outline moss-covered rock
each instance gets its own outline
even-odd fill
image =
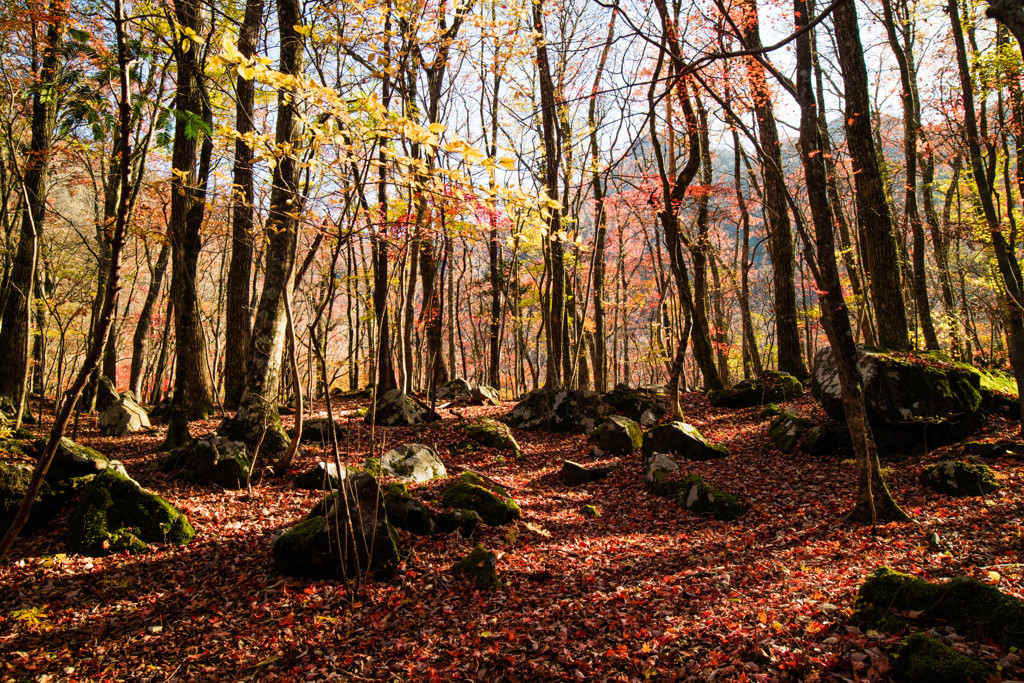
[[[1000,489],[1000,485],[996,480],[994,472],[986,465],[954,460],[944,460],[924,467],[920,475],[920,480],[922,484],[940,492],[959,497],[977,496],[986,495]]]
[[[482,520],[479,514],[473,510],[459,509],[450,509],[443,511],[434,518],[437,528],[438,533],[451,533],[457,530],[462,537],[467,538],[471,537]]]
[[[333,490],[338,488],[342,480],[348,476],[350,469],[343,465],[340,471],[336,464],[319,461],[313,467],[297,476],[292,484],[296,488],[306,490]]]
[[[596,506],[588,504],[583,506],[582,510],[582,514],[587,517],[593,519],[600,517],[600,513]]]
[[[695,514],[710,516],[720,520],[727,521],[736,519],[746,511],[746,507],[738,495],[718,489],[705,482],[700,476],[694,473],[690,473],[680,482],[678,503]]]
[[[802,451],[812,455],[847,456],[853,452],[849,431],[846,425],[827,418],[824,423],[812,426],[806,431],[800,443],[800,447]]]
[[[646,388],[632,388],[625,384],[619,383],[612,391],[605,393],[602,397],[604,402],[617,413],[645,426],[650,426],[657,423],[667,412],[665,405],[659,400],[660,395],[657,391]]]
[[[378,396],[375,403],[371,405],[365,415],[364,420],[366,424],[375,423],[379,426],[415,426],[439,420],[440,416],[423,403],[418,401],[397,389],[392,389]]]
[[[216,435],[226,440],[244,444],[253,449],[259,447],[258,457],[265,462],[274,462],[285,454],[290,444],[290,437],[282,426],[279,413],[275,410],[267,415],[260,416],[259,422],[251,422],[243,416],[236,415],[224,420],[217,429]]]
[[[446,476],[446,469],[438,454],[434,449],[422,444],[409,443],[399,446],[385,453],[378,462],[382,474],[396,478],[402,481],[417,482],[423,482]]]
[[[1007,439],[993,442],[972,441],[964,443],[962,447],[965,454],[989,459],[1004,458],[1019,459],[1024,457],[1024,443],[1016,440]]]
[[[803,386],[797,378],[785,372],[766,371],[759,378],[742,380],[730,388],[710,392],[708,396],[710,404],[717,407],[743,408],[792,400],[800,397],[803,392]]]
[[[508,426],[493,419],[484,417],[468,421],[464,427],[467,438],[483,446],[511,453],[517,460],[523,456],[519,445]]]
[[[930,447],[946,444],[964,438],[980,424],[983,416],[981,409],[980,378],[972,368],[951,362],[933,354],[896,354],[862,348],[858,348],[858,368],[864,384],[865,405],[879,451],[883,453],[912,452],[926,444]],[[825,347],[816,355],[812,377],[812,390],[829,416],[839,421],[845,421],[839,388],[838,369],[830,348]]]
[[[785,453],[792,451],[804,435],[813,426],[813,422],[807,419],[799,417],[796,413],[786,410],[773,419],[769,427],[768,437],[771,444],[778,450]]]
[[[452,570],[462,573],[473,579],[477,588],[484,590],[500,587],[502,583],[498,577],[496,569],[496,557],[495,553],[484,548],[481,544],[477,544],[473,551],[453,565]]]
[[[52,462],[47,473],[47,479],[51,481],[75,477],[95,475],[105,470],[108,466],[110,461],[105,455],[91,448],[79,444],[67,437],[62,437],[59,442]],[[46,439],[39,439],[33,443],[33,455],[37,458],[41,456],[46,445]]]
[[[391,573],[400,558],[397,535],[388,521],[383,502],[383,496],[374,477],[364,472],[344,480],[340,493],[333,494],[321,500],[319,514],[308,516],[278,538],[272,547],[276,570],[284,574],[314,578],[340,579],[369,571],[382,575]]]
[[[477,475],[468,472],[462,474],[457,481],[446,489],[442,495],[442,504],[449,508],[473,510],[478,514],[484,523],[493,526],[500,526],[521,518],[522,514],[520,508],[504,488],[490,483]]]
[[[644,480],[651,493],[657,496],[673,497],[678,494],[680,486],[679,480],[671,475],[679,472],[681,468],[677,462],[667,454],[661,453],[653,453],[644,459]]]
[[[245,488],[249,480],[252,463],[244,443],[230,440],[215,434],[208,434],[197,438],[171,451],[160,459],[157,466],[161,471],[170,472],[177,469],[181,469],[181,476],[196,483],[211,484],[227,489]]]
[[[774,417],[782,413],[782,408],[776,403],[768,403],[763,406],[760,412],[761,419],[766,419]]]
[[[902,683],[983,683],[991,678],[994,672],[980,662],[923,633],[915,633],[901,640],[892,657],[892,672],[896,680]]]
[[[26,440],[10,437],[0,438],[0,453],[6,453],[15,456],[25,457],[32,452],[32,444]]]
[[[643,435],[640,425],[628,417],[613,415],[608,418],[595,429],[590,438],[594,455],[599,458],[611,455],[628,455],[642,448]]]
[[[35,531],[42,528],[72,501],[79,491],[89,483],[94,475],[65,479],[57,481],[44,481],[33,503],[28,520],[22,533]],[[4,463],[0,462],[0,534],[4,533],[11,525],[27,490],[34,470],[26,465]]]
[[[331,434],[332,430],[337,441],[341,441],[346,435],[346,431],[344,427],[336,421],[333,422],[326,418],[316,418],[309,420],[303,420],[302,431],[300,439],[302,443],[323,445],[332,443],[331,438]],[[290,437],[294,437],[294,428],[288,432]]]
[[[883,567],[878,569],[867,578],[859,590],[855,606],[856,617],[870,628],[886,631],[898,631],[907,625],[905,614],[912,613],[919,622],[931,624],[947,623],[962,635],[982,640],[989,639],[1005,647],[1024,647],[1024,602],[1003,593],[994,587],[969,577],[958,577],[943,583],[932,583],[919,578]]]
[[[522,397],[509,413],[502,418],[504,422],[513,427],[526,430],[539,430],[555,432],[589,434],[611,413],[611,409],[604,401],[601,395],[593,391],[561,389],[553,390],[540,388],[532,391]]]
[[[67,548],[69,552],[93,556],[102,556],[121,551],[145,552],[146,544],[165,543],[184,545],[191,541],[195,534],[195,530],[185,515],[162,497],[145,489],[112,466],[95,477],[86,488],[75,510],[69,519],[66,535]]]
[[[643,436],[642,451],[645,459],[654,453],[662,453],[689,460],[700,461],[725,457],[729,455],[729,450],[724,446],[710,442],[695,426],[682,422],[676,421],[655,427]]]
[[[402,528],[419,535],[431,535],[437,533],[438,529],[434,516],[427,506],[410,494],[408,487],[404,484],[396,483],[383,487],[384,499],[384,505],[389,522],[398,528]]]

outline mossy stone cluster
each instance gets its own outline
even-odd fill
[[[148,543],[188,544],[195,535],[195,530],[185,515],[162,497],[144,489],[136,482],[113,468],[108,468],[94,478],[84,492],[83,496],[68,522],[66,540],[68,552],[94,556],[104,556],[112,553],[127,551],[134,553],[146,552]]]
[[[711,392],[708,397],[710,404],[717,407],[734,408],[743,408],[792,400],[800,397],[803,392],[803,386],[797,378],[785,372],[773,371],[766,371],[758,378],[746,379],[729,388]]]
[[[920,474],[920,483],[939,492],[958,497],[983,496],[1002,488],[995,478],[994,472],[986,465],[954,460],[943,460],[925,467]]]
[[[475,548],[465,557],[454,564],[452,570],[464,574],[473,579],[478,589],[485,590],[501,587],[502,583],[498,577],[496,567],[496,557],[495,553],[484,548],[481,544],[477,544]]]
[[[784,453],[791,452],[804,435],[812,428],[813,422],[790,411],[784,410],[770,422],[768,435],[769,441],[776,449]]]
[[[982,640],[991,640],[1004,647],[1024,647],[1024,602],[1001,592],[996,588],[970,577],[958,577],[944,583],[932,583],[919,578],[883,567],[878,569],[865,580],[858,592],[855,608],[857,618],[870,628],[892,632],[903,628],[908,624],[902,615],[907,612],[919,613],[917,621],[927,624],[948,623],[961,635]]]
[[[456,509],[472,510],[478,514],[483,522],[491,526],[500,526],[521,518],[523,512],[504,488],[486,481],[480,476],[468,472],[462,474],[457,481],[447,488],[442,495],[442,502],[445,507]]]
[[[508,426],[493,419],[484,417],[468,421],[464,427],[467,438],[485,447],[494,448],[504,452],[511,452],[516,459],[522,458],[522,451]]]
[[[741,516],[746,511],[746,507],[737,494],[720,490],[704,481],[698,474],[690,473],[680,482],[679,489],[678,503],[693,513],[704,516],[710,516],[723,521],[731,521]]]
[[[892,672],[896,680],[905,683],[982,683],[990,679],[994,672],[977,660],[955,650],[951,647],[924,633],[914,633],[902,639],[892,656]]]

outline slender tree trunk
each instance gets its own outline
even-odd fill
[[[143,401],[142,388],[143,372],[146,362],[146,350],[154,309],[159,297],[168,263],[169,251],[169,245],[165,242],[161,247],[156,263],[151,272],[150,284],[139,317],[133,337],[133,347],[129,383],[129,388],[135,395],[137,400]]]
[[[852,161],[855,184],[858,221],[866,236],[865,242],[870,289],[879,329],[879,342],[886,348],[897,350],[910,349],[910,343],[894,226],[884,190],[877,152],[873,139],[867,76],[855,4],[851,1],[839,3],[832,12],[839,61],[845,86],[847,143]]]
[[[233,173],[231,258],[228,270],[224,359],[224,406],[229,410],[237,409],[245,382],[251,345],[252,325],[252,305],[250,291],[254,244],[254,211],[253,150],[241,136],[235,140],[235,151]],[[264,0],[247,0],[242,24],[240,28],[238,48],[243,57],[252,59],[258,43],[263,16]],[[236,80],[236,129],[240,136],[254,130],[253,112],[255,93],[255,81],[239,76]]]

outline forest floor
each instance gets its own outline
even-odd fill
[[[968,574],[1024,597],[1024,460],[990,462],[1004,488],[985,498],[953,499],[920,487],[921,466],[957,449],[955,445],[887,465],[888,486],[917,523],[866,527],[841,522],[854,496],[853,461],[773,451],[767,441],[768,420],[757,409],[712,409],[701,394],[687,394],[684,409],[688,420],[733,452],[727,459],[684,465],[721,488],[743,494],[750,511],[734,523],[702,518],[645,491],[639,455],[624,460],[608,479],[580,488],[566,488],[558,477],[563,458],[592,463],[586,437],[515,431],[525,457],[504,460],[493,449],[461,450],[460,419],[507,413],[511,405],[443,411],[444,421],[420,428],[377,428],[375,453],[410,441],[434,446],[448,464],[474,469],[506,484],[525,515],[514,527],[480,527],[474,537],[399,535],[406,556],[393,579],[369,582],[351,601],[340,583],[287,577],[275,573],[271,553],[273,538],[304,515],[319,497],[261,469],[250,490],[226,491],[192,485],[153,471],[160,433],[113,440],[83,429],[79,441],[123,462],[132,476],[185,511],[199,533],[188,547],[155,547],[148,555],[93,558],[63,554],[62,519],[46,533],[19,540],[0,567],[0,680],[432,680],[521,681],[554,680],[890,680],[890,655],[900,636],[861,630],[852,615],[856,591],[866,576],[882,565],[933,579]],[[483,592],[450,568],[479,542],[497,552],[502,588]],[[370,454],[371,433],[354,414],[360,403],[339,399],[333,409],[348,428],[341,457],[358,464]],[[957,647],[1002,669],[1003,679],[1024,678],[1024,667],[1018,655],[941,630]],[[975,439],[1011,436],[1016,426],[994,418]],[[307,470],[325,451],[306,447],[292,473]],[[791,404],[805,415],[820,410],[806,397]],[[192,424],[193,435],[216,430],[217,420]],[[595,505],[601,515],[594,520],[583,513],[584,505]]]

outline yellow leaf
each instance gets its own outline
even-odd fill
[[[514,170],[515,166],[515,160],[510,157],[502,157],[498,162],[501,166],[507,170]]]
[[[988,580],[994,583],[998,583],[1001,579],[1001,576],[999,572],[989,570],[987,574]]]
[[[311,35],[312,30],[310,26],[293,25],[293,29],[298,33],[302,35],[309,36]]]
[[[428,129],[431,133],[436,135],[441,133],[446,130],[446,126],[442,124],[438,123],[432,123],[428,125]]]

